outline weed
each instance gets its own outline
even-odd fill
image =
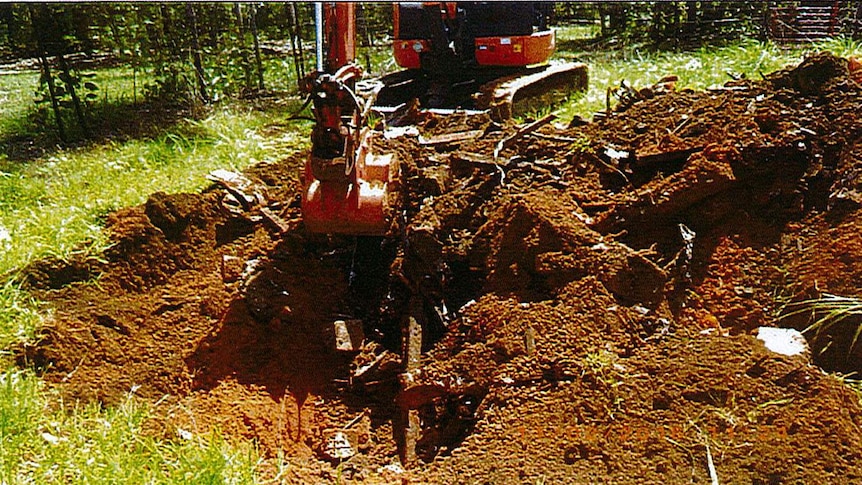
[[[602,390],[606,391],[610,401],[605,407],[609,417],[613,420],[616,414],[622,411],[624,402],[624,398],[620,388],[624,382],[623,380],[625,369],[622,365],[616,362],[617,358],[616,354],[608,351],[603,351],[596,353],[588,353],[584,358],[581,376],[596,383]]]
[[[832,376],[844,385],[848,387],[853,390],[856,395],[858,403],[862,406],[862,380],[850,377],[855,374],[848,375],[838,374],[832,374]]]
[[[822,336],[831,331],[834,327],[850,318],[862,316],[862,299],[855,297],[849,297],[827,294],[823,294],[820,298],[807,300],[787,305],[788,312],[782,315],[782,319],[802,314],[810,314],[813,322],[801,332],[807,334],[813,332],[812,342],[816,342]],[[862,322],[854,320],[853,336],[848,350],[849,354],[855,347],[862,332]]]

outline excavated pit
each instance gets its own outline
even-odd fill
[[[28,268],[26,282],[49,316],[38,340],[15,350],[19,364],[36,368],[66,399],[117,403],[131,392],[156,406],[147,432],[173,440],[180,429],[203,434],[216,427],[233,439],[252,439],[267,459],[283,454],[291,462],[286,479],[297,482],[436,483],[685,483],[709,481],[708,453],[722,483],[853,483],[862,479],[862,408],[854,391],[819,369],[858,372],[862,349],[850,344],[858,321],[849,317],[811,342],[812,352],[790,357],[771,352],[754,336],[759,326],[808,327],[812,314],[787,310],[830,294],[862,298],[862,216],[859,175],[862,161],[862,88],[848,77],[846,60],[821,53],[761,81],[737,81],[707,92],[650,88],[602,121],[569,127],[551,124],[516,138],[516,126],[500,126],[481,116],[440,117],[413,111],[398,114],[389,126],[415,124],[420,134],[381,141],[378,149],[399,152],[404,210],[393,237],[384,240],[306,235],[296,205],[302,154],[248,171],[282,224],[224,210],[226,191],[215,187],[200,194],[154,194],[146,204],[113,213],[106,227],[115,243],[100,261],[41,261]],[[408,311],[411,290],[419,294],[426,338],[420,365],[409,388],[399,392],[400,326]],[[398,405],[418,409],[422,430],[416,446],[420,461],[406,473],[397,470]],[[335,351],[332,322],[357,322],[365,338],[354,351]],[[339,463],[327,457],[327,445],[339,430],[355,454]]]

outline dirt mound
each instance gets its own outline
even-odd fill
[[[108,227],[115,242],[102,261],[40,262],[28,270],[30,289],[52,309],[40,341],[16,350],[21,364],[36,367],[68,397],[114,403],[131,391],[160,405],[149,431],[172,439],[179,428],[203,433],[215,425],[229,436],[255,440],[267,457],[285,449],[295,481],[449,482],[691,483],[710,480],[710,465],[725,483],[851,482],[862,479],[859,400],[852,390],[812,365],[812,358],[833,369],[858,370],[858,352],[843,334],[860,322],[850,319],[813,343],[813,354],[789,357],[770,352],[752,335],[758,326],[808,326],[808,313],[779,319],[784,305],[828,293],[861,297],[856,276],[862,273],[860,186],[862,88],[848,77],[846,62],[823,53],[760,81],[736,81],[707,92],[649,90],[624,109],[593,123],[568,128],[548,124],[529,133],[482,118],[405,113],[402,118],[418,125],[420,136],[399,136],[377,147],[399,153],[403,233],[388,240],[317,237],[303,232],[296,200],[301,157],[254,168],[249,175],[270,203],[270,213],[225,211],[227,194],[215,188],[198,195],[153,195],[146,204],[112,214]],[[421,426],[416,449],[420,461],[406,474],[393,469],[404,406],[417,410]],[[406,382],[400,366],[401,325],[407,313],[424,322],[424,355]],[[338,324],[364,335],[352,352],[336,351],[333,342]],[[337,467],[326,448],[345,440],[355,454]]]

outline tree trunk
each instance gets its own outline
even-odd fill
[[[186,16],[191,28],[191,37],[193,65],[195,70],[200,96],[204,103],[210,103],[211,99],[207,90],[205,74],[202,65],[202,60],[197,22],[197,17],[194,6],[190,3],[186,3]]]
[[[159,6],[162,19],[161,25],[164,42],[168,45],[168,51],[167,53],[168,59],[173,60],[175,56],[178,46],[174,32],[172,16],[168,5],[163,4]]]
[[[358,6],[358,15],[361,20],[361,23],[363,31],[365,44],[366,47],[374,47],[374,42],[372,37],[370,33],[369,25],[369,13],[367,12],[368,6],[360,3],[356,6]]]
[[[85,137],[90,137],[90,133],[81,101],[77,94],[75,87],[76,81],[72,74],[71,70],[63,54],[58,53],[57,58],[63,73],[62,79],[66,85],[68,91],[72,99],[76,117]]]
[[[47,57],[43,50],[39,57],[42,67],[44,76],[47,82],[48,88],[59,136],[63,142],[68,142],[64,125],[62,120],[59,101],[56,95],[56,89],[52,72],[51,72]]]
[[[60,139],[64,142],[68,141],[64,124],[62,120],[61,111],[53,76],[48,60],[47,47],[45,37],[47,35],[45,23],[46,18],[49,14],[45,5],[40,6],[38,11],[31,6],[27,5],[33,27],[33,35],[35,39],[39,53],[39,57],[42,67],[43,75],[48,86],[49,94]]]
[[[297,81],[299,81],[304,75],[301,68],[299,60],[299,54],[297,46],[296,25],[297,22],[295,4],[291,2],[290,4],[285,6],[287,15],[288,34],[295,71]]]
[[[240,58],[240,63],[243,69],[244,81],[244,88],[249,90],[252,86],[252,77],[250,64],[248,58],[248,54],[246,46],[244,18],[242,12],[242,5],[237,1],[234,5],[234,13],[236,17]]]
[[[250,4],[250,25],[253,41],[256,67],[257,73],[258,88],[261,92],[265,89],[264,78],[264,69],[262,65],[261,55],[257,25],[257,8],[255,4]]]
[[[301,22],[296,3],[291,2],[291,6],[294,22],[294,35],[296,39],[296,44],[301,75],[301,77],[305,77],[306,73],[302,41],[302,33]]]

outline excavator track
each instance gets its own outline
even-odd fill
[[[499,121],[522,116],[557,104],[573,93],[586,90],[588,82],[588,74],[587,65],[580,63],[561,63],[542,67],[523,74],[498,79],[483,85],[477,98],[477,109],[490,110],[491,118]]]
[[[558,103],[573,93],[586,90],[588,82],[588,72],[586,64],[569,62],[515,70],[493,69],[478,70],[471,76],[445,83],[436,83],[420,70],[406,70],[393,73],[368,83],[365,90],[378,89],[374,109],[381,113],[390,113],[417,98],[421,107],[433,110],[472,110],[489,112],[493,119],[500,121],[524,115]]]

